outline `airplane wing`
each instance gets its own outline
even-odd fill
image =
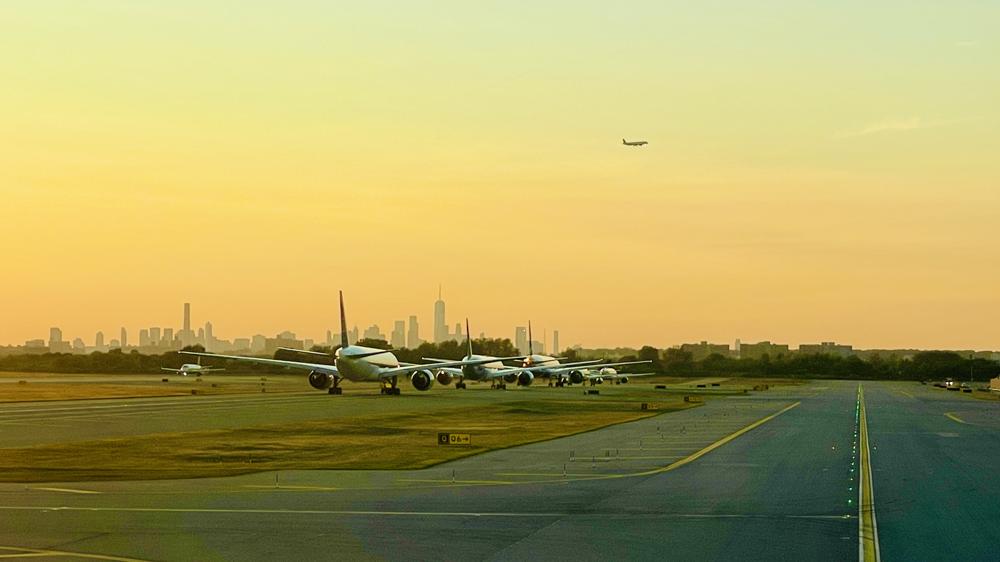
[[[497,358],[488,358],[490,359],[472,360],[442,361],[433,363],[419,364],[409,364],[398,367],[385,368],[380,372],[379,377],[383,379],[419,370],[430,369],[440,369],[452,367],[460,367],[466,365],[479,365],[496,362]]]
[[[161,370],[165,371],[174,372],[181,372],[181,370],[179,369],[174,369],[161,367]]]
[[[588,378],[617,379],[622,378],[629,378],[647,376],[657,375],[659,373],[649,372],[646,373],[619,373],[612,375],[608,375],[592,374],[587,377]]]
[[[295,353],[313,355],[329,358],[333,356],[328,353],[297,349],[291,348],[279,347],[278,350],[281,351],[293,352]]]
[[[608,367],[612,367],[637,364],[651,363],[650,359],[640,361],[616,362],[609,363],[591,364],[587,365],[588,367],[598,369]],[[561,373],[567,371],[574,370],[581,365],[568,364],[561,366],[549,367],[548,370],[555,373]]]
[[[335,366],[326,364],[311,363],[263,358],[242,356],[223,355],[185,351],[180,351],[181,354],[224,359],[256,363],[260,364],[293,368],[315,371],[331,374],[335,376],[339,376],[339,372]]]

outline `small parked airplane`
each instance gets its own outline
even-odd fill
[[[637,146],[635,147],[642,146],[648,144],[648,142],[643,140],[637,141],[627,141],[627,140],[623,138],[622,140],[622,144],[626,146]]]

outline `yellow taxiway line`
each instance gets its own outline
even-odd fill
[[[14,559],[51,557],[88,559],[93,560],[101,560],[117,562],[147,562],[142,560],[118,556],[66,551],[43,549],[37,549],[21,547],[16,547],[0,546],[0,551],[10,552],[7,554],[0,554],[0,559],[7,558]]]
[[[949,412],[944,414],[945,416],[954,421],[960,423],[965,424],[969,423],[960,418],[956,415],[953,413]]]
[[[859,562],[880,562],[880,551],[878,537],[870,459],[870,449],[863,388],[859,384],[858,397],[859,425],[859,448],[860,454],[859,467],[860,471],[859,482]]]

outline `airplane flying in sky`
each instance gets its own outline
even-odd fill
[[[211,372],[223,371],[226,369],[220,368],[216,368],[206,367],[201,365],[201,358],[199,357],[196,364],[191,364],[185,363],[178,369],[161,367],[161,370],[172,372],[179,373],[186,377],[189,374],[200,375]]]
[[[642,146],[648,144],[648,141],[643,140],[635,141],[627,141],[627,140],[623,138],[622,140],[622,144],[626,146],[637,146],[635,147]]]
[[[340,300],[341,346],[334,355],[334,365],[326,364],[252,357],[224,355],[183,351],[183,354],[218,358],[300,369],[309,371],[308,381],[312,387],[318,390],[328,390],[329,394],[342,394],[340,383],[342,379],[358,382],[381,382],[381,394],[396,395],[401,393],[397,385],[399,376],[408,377],[414,388],[421,391],[429,390],[435,381],[434,369],[495,362],[494,357],[482,360],[443,361],[430,364],[415,364],[401,363],[391,351],[349,344],[342,292]],[[325,353],[294,350],[301,353],[331,357]]]

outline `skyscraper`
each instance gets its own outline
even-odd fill
[[[461,322],[457,322],[455,326],[455,330],[452,339],[459,341],[464,341],[464,334]]]
[[[215,346],[215,340],[213,330],[213,326],[211,322],[206,322],[204,328],[204,345],[207,350],[212,350]]]
[[[51,327],[50,330],[49,344],[51,348],[53,343],[58,344],[62,342],[62,332],[60,328],[56,327]]]
[[[405,328],[406,323],[402,320],[398,320],[394,322],[394,328],[391,335],[391,342],[392,347],[397,349],[406,347]]]
[[[417,318],[414,314],[409,317],[409,328],[407,336],[407,348],[414,349],[420,346],[419,330]]]
[[[149,345],[149,329],[141,329],[139,333],[139,347],[145,347]]]
[[[552,348],[552,354],[558,354],[559,350],[559,333],[558,329],[553,331]]]
[[[127,347],[128,343],[128,336],[126,328],[122,327],[120,331],[120,347],[123,349]]]
[[[162,343],[163,347],[173,347],[174,335],[173,328],[164,328],[163,332]]]
[[[441,296],[441,289],[439,285],[439,298],[434,304],[434,342],[438,343],[446,341],[448,338],[448,331],[445,318],[445,304]]]
[[[528,350],[527,333],[526,327],[520,326],[515,328],[515,345],[518,350],[520,354],[527,354]]]
[[[149,345],[155,346],[159,345],[161,337],[161,331],[159,327],[150,327],[149,330]]]
[[[95,347],[99,349],[104,347],[104,335],[102,331],[98,331],[95,336]]]
[[[190,318],[190,303],[184,303],[184,307],[183,328],[185,334],[189,334],[191,329]]]

